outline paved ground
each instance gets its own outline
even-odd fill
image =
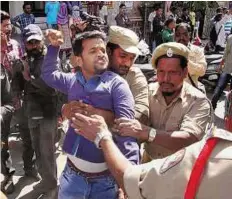
[[[16,169],[15,175],[14,175],[13,179],[15,186],[15,192],[12,194],[8,195],[8,199],[35,199],[32,197],[33,191],[33,186],[37,184],[39,182],[36,182],[29,178],[24,177],[23,162],[21,157],[22,153],[22,145],[21,140],[17,140],[13,137],[11,137],[11,141],[10,142],[13,164]],[[60,147],[59,147],[56,152],[58,171],[58,177],[59,177],[64,167],[66,161],[66,157],[62,152]]]

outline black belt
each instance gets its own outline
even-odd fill
[[[94,178],[104,176],[109,176],[110,174],[109,170],[106,170],[101,172],[95,173],[91,173],[85,172],[77,168],[68,157],[67,159],[67,163],[69,167],[79,175],[80,175],[87,178]]]

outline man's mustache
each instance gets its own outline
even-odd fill
[[[186,40],[182,40],[182,39],[177,42],[179,43],[184,43],[185,41]]]
[[[125,69],[129,70],[129,67],[124,65],[123,66],[119,66],[120,69]]]
[[[174,84],[173,84],[169,82],[162,82],[160,83],[161,87],[163,85],[169,85],[173,87],[174,87]]]

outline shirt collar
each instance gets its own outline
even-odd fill
[[[76,74],[76,78],[82,85],[86,85],[84,84],[92,82],[95,83],[99,83],[102,79],[102,75],[96,75],[92,77],[87,81],[86,81],[85,77],[84,77],[82,72],[80,71],[79,70]]]

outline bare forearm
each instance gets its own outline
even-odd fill
[[[108,126],[111,127],[113,125],[115,117],[113,113],[110,111],[105,110],[97,108],[94,109],[92,114],[98,115],[102,116],[105,120]]]
[[[162,146],[168,149],[173,150],[178,150],[189,145],[193,144],[193,143],[198,141],[198,140],[195,136],[188,133],[184,131],[175,131],[171,133],[168,133],[164,131],[157,130],[157,134],[153,142],[155,144],[161,145]]]
[[[102,140],[100,144],[104,154],[105,159],[112,174],[115,178],[119,186],[124,189],[123,177],[125,171],[131,164],[124,156],[117,147],[112,140]]]
[[[16,27],[20,28],[20,25],[18,21],[12,21],[12,24]]]

